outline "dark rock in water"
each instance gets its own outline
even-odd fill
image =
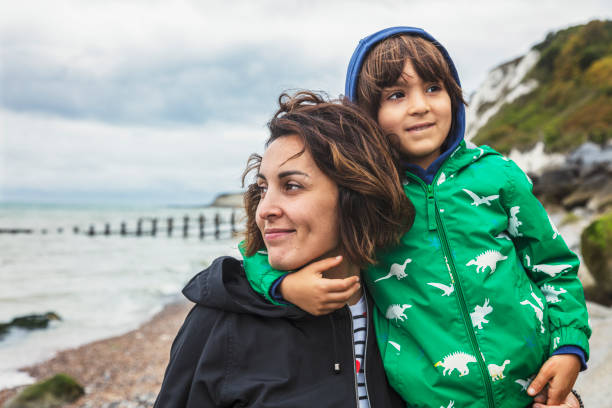
[[[5,335],[6,335],[11,328],[16,327],[28,330],[41,329],[47,328],[51,320],[62,320],[60,316],[54,312],[48,312],[41,315],[37,314],[22,316],[14,318],[11,322],[7,323],[0,323],[0,340]]]
[[[84,394],[84,388],[68,375],[62,374],[57,375],[27,387],[12,400],[7,403],[3,408],[58,408],[75,401]]]
[[[586,294],[590,298],[595,301],[608,305],[612,303],[612,251],[609,250],[612,248],[612,212],[609,212],[592,222],[581,234],[581,250],[584,261],[596,283]]]

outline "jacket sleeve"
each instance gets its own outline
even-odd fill
[[[513,161],[507,161],[506,165],[508,190],[502,201],[508,216],[508,231],[514,243],[522,263],[530,278],[540,289],[547,299],[549,324],[551,337],[550,355],[562,346],[577,346],[583,350],[588,361],[589,349],[588,339],[591,333],[582,285],[577,276],[579,259],[567,246],[541,204],[533,194],[531,180]]]
[[[154,406],[156,408],[216,407],[226,406],[221,399],[225,380],[225,371],[227,355],[223,347],[226,342],[219,338],[219,330],[216,326],[221,314],[196,305],[189,313],[177,335],[171,347],[169,364],[166,369],[162,385]],[[217,329],[216,335],[210,334]]]
[[[288,273],[285,271],[280,271],[276,270],[269,265],[267,255],[257,252],[252,256],[248,257],[245,255],[244,244],[244,240],[238,246],[243,258],[243,264],[247,278],[253,290],[265,297],[270,303],[277,305],[285,305],[272,296],[271,290],[275,282],[281,277]]]

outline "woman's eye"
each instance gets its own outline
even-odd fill
[[[267,191],[267,186],[263,185],[257,185],[256,187],[258,191],[261,196],[265,195],[265,194]]]
[[[286,190],[289,191],[297,190],[302,188],[302,186],[301,185],[296,183],[291,182],[286,184]]]

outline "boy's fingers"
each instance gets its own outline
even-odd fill
[[[554,405],[561,404],[566,396],[570,393],[572,385],[562,379],[558,381],[556,376],[551,382],[548,392],[548,397],[547,404]]]
[[[332,268],[338,265],[342,262],[343,258],[341,255],[336,257],[327,258],[311,263],[306,267],[314,273],[320,273]]]
[[[325,279],[324,286],[325,284],[325,291],[330,293],[335,292],[343,292],[351,289],[355,287],[355,285],[359,284],[359,277],[355,276],[342,279]]]
[[[332,292],[327,294],[326,297],[325,303],[329,304],[334,303],[346,303],[361,287],[359,283],[351,286],[347,289],[343,291],[337,292]]]
[[[552,376],[547,368],[545,363],[540,370],[537,375],[531,383],[527,391],[528,395],[534,396],[540,392],[546,385],[549,381]]]
[[[539,392],[534,398],[534,402],[542,403],[546,403],[547,397],[546,393],[544,392]]]

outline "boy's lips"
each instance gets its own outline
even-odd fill
[[[291,234],[295,232],[295,230],[293,229],[275,228],[264,229],[264,239],[267,241],[271,241],[284,238]]]
[[[432,122],[422,122],[424,123],[419,123],[412,126],[406,129],[406,131],[412,132],[416,132],[424,130],[434,126],[434,123]]]

